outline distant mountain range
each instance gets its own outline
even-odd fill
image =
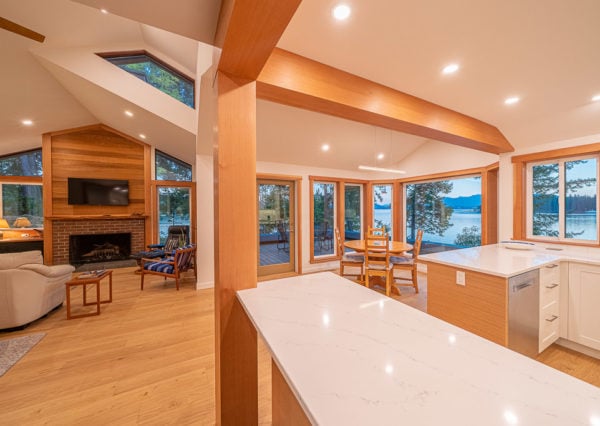
[[[444,200],[445,205],[451,207],[455,209],[472,209],[481,207],[481,194],[474,195],[465,197],[445,197]]]
[[[445,205],[454,209],[477,209],[481,207],[481,195],[471,195],[473,196],[461,197],[444,197],[444,201]],[[391,209],[391,205],[389,204],[375,204],[373,209],[380,210],[387,210]]]

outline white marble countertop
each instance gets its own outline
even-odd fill
[[[504,277],[509,277],[532,270],[549,263],[564,261],[575,261],[589,263],[600,264],[600,250],[594,248],[555,246],[536,243],[532,250],[521,250],[507,249],[500,244],[496,244],[422,255],[419,260],[443,264]],[[559,250],[548,250],[558,248]]]
[[[311,422],[321,425],[499,425],[600,425],[600,389],[544,365],[526,357],[329,272],[324,272],[260,283],[257,288],[238,292],[238,296],[248,315],[269,348],[273,357]]]

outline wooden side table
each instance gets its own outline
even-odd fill
[[[81,274],[70,280],[65,283],[66,289],[67,313],[67,319],[81,318],[84,317],[98,315],[100,314],[100,304],[112,302],[112,270],[106,270],[100,274],[82,277]],[[83,305],[85,306],[96,305],[96,311],[94,312],[77,315],[71,315],[71,302],[70,298],[71,288],[76,286],[83,286]],[[109,297],[105,300],[100,300],[100,281],[107,277],[109,278]],[[95,284],[96,288],[96,301],[87,303],[87,285],[91,284]]]

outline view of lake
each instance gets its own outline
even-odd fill
[[[424,233],[423,240],[429,242],[433,242],[449,244],[454,244],[457,235],[466,227],[476,226],[481,228],[481,214],[472,212],[471,210],[463,210],[455,209],[450,219],[451,227],[447,229],[443,236],[432,234]],[[567,222],[566,224],[568,232],[579,232],[583,231],[583,234],[576,236],[577,239],[596,240],[596,218],[595,214],[567,215]],[[391,209],[374,209],[374,216],[376,220],[380,220],[384,223],[389,224],[391,216]]]
[[[481,227],[481,213],[475,213],[470,210],[462,210],[455,209],[450,219],[452,226],[447,229],[443,237],[442,235],[423,233],[423,241],[450,244],[454,244],[457,235],[462,231],[464,227],[469,227],[474,226]],[[391,210],[387,209],[374,209],[374,218],[383,222],[389,224],[391,216]]]

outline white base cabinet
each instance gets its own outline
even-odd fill
[[[560,267],[558,262],[540,267],[540,295],[539,338],[539,350],[540,354],[544,350],[559,338],[559,328],[560,324],[559,315]]]
[[[581,344],[595,349],[600,350],[600,266],[570,262],[569,265],[569,298],[568,339]]]

